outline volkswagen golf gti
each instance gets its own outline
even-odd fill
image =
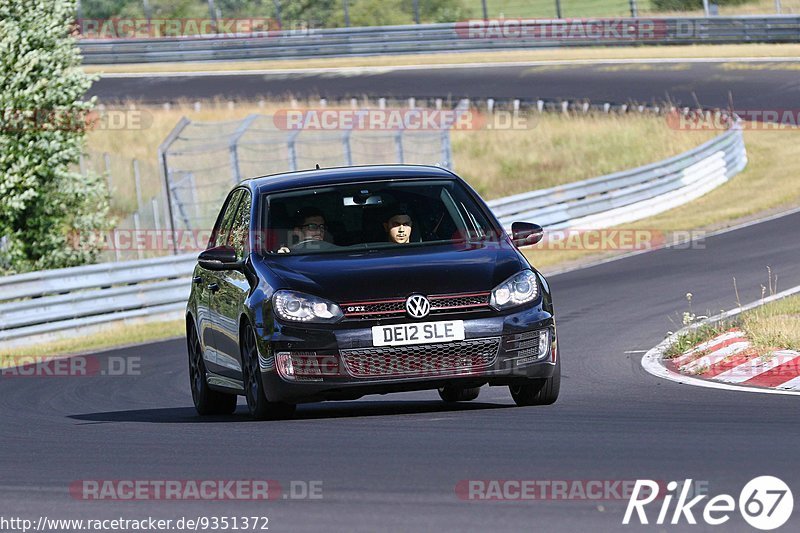
[[[190,383],[194,405],[201,415],[233,413],[240,395],[245,396],[250,415],[260,419],[290,417],[299,403],[356,399],[364,395],[432,389],[447,403],[477,399],[481,386],[507,386],[518,406],[553,404],[560,393],[560,367],[554,310],[548,283],[517,248],[537,243],[543,237],[540,225],[515,221],[509,235],[477,193],[462,179],[446,169],[426,166],[390,165],[309,170],[250,179],[235,187],[225,199],[206,249],[199,255],[186,314]]]

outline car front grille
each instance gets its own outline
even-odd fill
[[[463,374],[468,375],[475,371],[489,367],[495,362],[500,346],[500,338],[483,338],[447,343],[393,347],[379,347],[341,350],[340,354],[350,374],[356,378],[399,377]]]
[[[405,297],[395,299],[347,303],[340,304],[346,319],[364,319],[393,318],[405,316]],[[488,309],[490,292],[482,292],[478,293],[471,293],[436,295],[427,296],[431,306],[430,314]]]

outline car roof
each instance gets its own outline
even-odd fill
[[[345,182],[350,180],[357,181],[388,179],[398,180],[427,178],[438,178],[453,179],[458,177],[447,169],[441,167],[421,165],[372,165],[368,166],[355,166],[308,170],[277,174],[248,179],[241,184],[248,185],[259,194],[298,188],[320,186]]]

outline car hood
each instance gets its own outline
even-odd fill
[[[264,264],[283,280],[285,288],[309,293],[338,302],[346,302],[407,296],[413,293],[429,295],[489,291],[515,273],[526,267],[515,248],[505,243],[465,244],[439,246],[422,246],[411,249],[395,249],[344,254],[340,253],[273,257],[264,258]]]

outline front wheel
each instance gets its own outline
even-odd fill
[[[509,389],[514,400],[517,406],[549,405],[555,403],[559,395],[560,387],[560,356],[556,363],[553,375],[549,378],[543,379],[534,379],[526,380],[526,383],[517,385],[510,385]]]
[[[237,404],[237,396],[212,390],[207,384],[205,376],[206,372],[200,342],[194,324],[188,326],[187,336],[190,384],[193,402],[198,413],[203,416],[210,415],[226,415],[231,414],[235,411]]]
[[[480,391],[480,387],[473,387],[465,388],[451,385],[447,385],[444,387],[440,387],[438,390],[440,396],[443,401],[450,403],[464,401],[470,401],[476,399],[479,395]]]
[[[257,420],[278,419],[292,418],[297,405],[277,402],[268,402],[265,393],[258,360],[258,354],[254,331],[249,325],[244,332],[243,356],[243,373],[245,394],[250,415]]]

